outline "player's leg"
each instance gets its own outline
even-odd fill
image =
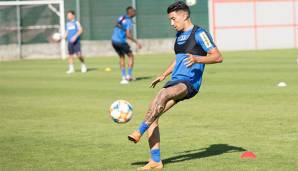
[[[120,54],[122,55],[119,55],[119,64],[120,66],[122,79],[120,83],[123,84],[128,84],[128,81],[126,79],[126,69],[125,62],[125,58],[124,54]]]
[[[81,45],[79,41],[78,41],[74,43],[74,51],[78,59],[80,60],[81,64],[81,72],[83,73],[87,72],[87,66],[86,66],[84,58],[81,51]]]
[[[87,66],[86,66],[84,57],[83,57],[81,52],[80,51],[76,53],[78,59],[80,60],[81,64],[81,71],[82,73],[86,73],[88,69],[87,70]]]
[[[132,81],[133,79],[133,73],[132,75],[133,71],[134,61],[134,56],[129,45],[126,42],[123,46],[123,51],[124,49],[125,54],[127,54],[128,58],[128,68],[127,79],[128,81]]]
[[[160,136],[158,124],[158,119],[156,119],[150,126],[147,131],[148,135],[148,139],[150,150],[150,157],[149,162],[144,166],[137,169],[139,170],[146,170],[155,169],[159,168],[159,169],[163,168],[163,164],[160,157]]]
[[[119,43],[112,42],[112,45],[117,54],[118,54],[119,58],[119,64],[121,72],[122,79],[120,83],[122,84],[126,84],[129,82],[126,79],[126,75],[125,60],[125,53],[123,49],[123,44]]]
[[[130,140],[136,143],[140,140],[141,137],[144,133],[156,119],[160,118],[159,117],[163,112],[166,108],[166,104],[171,100],[176,100],[174,101],[184,98],[187,94],[187,87],[186,85],[182,83],[178,83],[178,84],[171,86],[172,87],[163,88],[157,95],[150,106],[145,116],[145,118],[141,124],[138,130],[133,132],[132,134],[128,136],[129,140]]]
[[[70,74],[75,72],[74,65],[74,50],[73,45],[72,43],[68,43],[68,54],[69,52],[68,61],[68,67],[69,67],[67,72],[65,73]]]
[[[133,80],[133,76],[132,71],[133,73],[134,60],[134,56],[132,52],[131,52],[129,53],[128,54],[128,73],[127,78],[130,82],[131,81]]]
[[[156,119],[149,127],[147,131],[148,135],[148,140],[149,146],[151,150],[154,149],[159,149],[160,147],[160,137],[158,123],[158,119]],[[169,100],[166,105],[165,108],[162,113],[164,113],[174,106],[176,103],[176,101],[174,100]],[[149,109],[154,107],[151,105],[155,105],[156,102],[153,101],[150,105]]]
[[[84,57],[83,57],[81,52],[80,52],[76,53],[76,54],[78,58],[81,63],[85,63]]]
[[[159,149],[160,147],[160,137],[158,123],[158,119],[156,119],[150,126],[147,131],[148,135],[148,140],[150,149]],[[168,101],[164,110],[162,113],[164,113],[174,106],[176,103],[176,101],[175,100],[171,100],[169,101]]]
[[[156,119],[150,126],[147,131],[148,135],[148,141],[150,149],[150,153],[151,157],[148,163],[144,166],[138,169],[143,170],[147,170],[153,168],[163,168],[163,166],[160,155],[160,135],[158,123],[158,119]],[[176,104],[175,100],[171,100],[169,101],[168,101],[165,108],[163,112],[164,113],[170,109],[170,108]],[[152,102],[151,105],[153,104]]]
[[[172,100],[176,101],[182,99],[186,96],[187,96],[187,86],[183,83],[179,83],[175,85],[170,87],[164,88],[159,92],[155,99],[154,103],[148,111],[145,116],[144,123],[145,123],[150,126],[163,112],[164,114],[164,110],[167,109],[166,106],[169,101]]]
[[[65,73],[70,74],[75,72],[74,65],[74,55],[70,54],[68,57],[68,67],[69,67],[67,72]]]

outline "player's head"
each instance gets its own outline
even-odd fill
[[[129,17],[134,17],[136,15],[136,11],[132,6],[128,6],[126,9],[126,12]]]
[[[75,19],[75,11],[71,10],[67,11],[67,18],[68,20],[72,20]]]
[[[170,5],[167,9],[168,17],[170,20],[171,26],[172,26],[178,31],[182,31],[184,28],[185,22],[190,20],[190,10],[188,6],[182,1],[178,1]]]

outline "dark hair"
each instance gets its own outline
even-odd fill
[[[167,12],[168,14],[172,12],[183,11],[187,12],[188,14],[188,18],[190,15],[190,10],[188,6],[189,5],[184,4],[186,3],[182,1],[178,1],[172,4],[167,8]]]
[[[127,11],[134,9],[132,6],[128,6],[126,9],[127,14],[129,12]]]
[[[72,13],[70,14],[75,15],[75,11],[73,10],[68,10],[67,13]]]

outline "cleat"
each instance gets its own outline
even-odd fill
[[[75,72],[76,71],[69,69],[71,70],[69,70],[65,73],[70,74],[71,74]]]
[[[154,160],[149,160],[149,162],[144,166],[137,169],[138,170],[145,170],[158,169],[162,169],[163,168],[163,164],[162,161],[158,162],[152,161]]]
[[[130,81],[134,81],[137,80],[133,77],[128,75],[126,78],[126,80]]]
[[[128,84],[129,83],[126,79],[122,79],[120,82],[120,84]]]
[[[82,73],[86,73],[88,69],[86,69],[88,68],[84,65],[81,66],[81,71]]]
[[[128,135],[128,140],[129,140],[135,143],[139,142],[140,139],[142,135],[141,135],[139,131],[134,131],[132,134]]]

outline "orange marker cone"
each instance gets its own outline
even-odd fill
[[[249,151],[245,151],[247,152],[242,153],[241,158],[250,158],[255,159],[256,157],[256,156],[253,152]]]

